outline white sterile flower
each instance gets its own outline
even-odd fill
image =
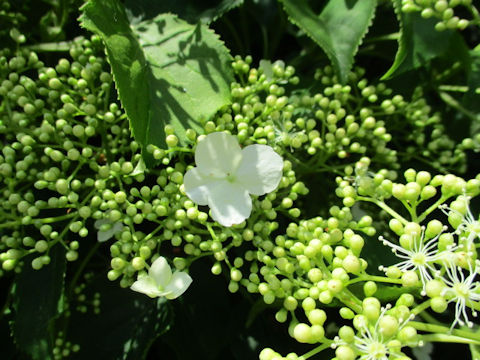
[[[199,205],[208,205],[211,210],[212,218],[223,226],[231,226],[242,222],[249,217],[252,209],[252,201],[249,194],[262,195],[270,192],[276,189],[281,179],[283,171],[283,159],[270,146],[255,144],[241,149],[235,136],[222,132],[216,132],[208,135],[198,143],[195,153],[195,160],[197,167],[189,170],[184,177],[184,188],[188,197]]]
[[[104,242],[115,236],[115,234],[116,234],[122,231],[123,226],[121,222],[117,222],[113,223],[111,220],[107,219],[100,219],[95,221],[94,226],[98,231],[97,234],[97,241],[102,242]]]
[[[475,318],[477,315],[473,305],[477,305],[480,300],[480,284],[478,281],[474,281],[480,269],[477,262],[474,269],[469,265],[469,275],[465,277],[463,268],[454,266],[452,262],[449,266],[445,266],[447,276],[442,278],[448,287],[444,289],[442,295],[449,299],[449,302],[455,302],[455,319],[451,326],[451,330],[458,322],[461,326],[465,324],[469,327],[473,327],[473,323],[469,321],[466,309],[467,306],[472,309],[472,314]]]
[[[420,237],[415,236],[413,240],[413,249],[409,250],[391,242],[380,236],[379,239],[385,245],[391,247],[393,253],[398,257],[404,260],[394,265],[403,271],[407,271],[414,270],[418,271],[423,288],[422,289],[422,294],[426,295],[426,284],[428,281],[433,279],[432,275],[438,275],[438,270],[434,267],[433,263],[445,258],[445,254],[438,252],[438,242],[439,234],[425,243],[424,238],[425,231],[422,227],[422,232]],[[383,267],[379,270],[384,270]]]
[[[152,298],[164,296],[168,299],[175,299],[185,292],[192,282],[192,278],[185,272],[177,271],[172,274],[171,268],[164,257],[158,257],[152,264],[148,272],[148,275],[139,276],[137,280],[132,284],[131,289],[145,294]]]

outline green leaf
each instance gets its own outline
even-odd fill
[[[154,2],[150,0],[126,0],[124,5],[134,18],[145,20],[150,19],[161,13],[172,13],[176,14],[181,18],[189,22],[194,23],[201,22],[205,24],[208,24],[216,20],[222,16],[227,12],[243,4],[245,0],[222,0],[215,7],[210,7],[210,4],[205,5],[205,3],[186,0],[166,0]]]
[[[129,289],[121,289],[117,283],[110,282],[102,272],[93,282],[87,285],[86,295],[92,298],[94,293],[100,293],[100,314],[73,312],[68,331],[69,340],[80,345],[80,351],[72,356],[72,360],[95,359],[128,360],[140,360],[145,359],[152,343],[161,335],[168,331],[172,322],[171,303],[164,298],[152,299],[142,294],[137,293]]]
[[[47,360],[52,359],[53,339],[51,329],[53,320],[60,314],[66,264],[65,255],[65,249],[60,245],[56,245],[51,249],[49,254],[51,261],[49,265],[40,270],[33,270],[27,258],[22,270],[16,278],[13,293],[13,304],[14,316],[11,326],[15,342],[18,348],[27,354],[34,360]]]
[[[400,37],[398,41],[398,48],[394,62],[390,69],[383,75],[382,80],[388,79],[408,71],[416,69],[424,66],[433,59],[449,53],[449,49],[464,43],[460,35],[452,30],[448,30],[441,32],[433,30],[437,19],[423,19],[419,13],[405,13],[401,11],[401,0],[394,0],[395,11],[400,25]]]
[[[471,344],[469,346],[471,354],[472,360],[480,360],[480,347],[479,345],[475,345]]]
[[[213,31],[204,25],[192,25],[171,14],[161,14],[150,20],[132,24],[128,20],[124,9],[117,0],[89,0],[82,9],[81,25],[101,36],[104,40],[119,96],[130,122],[135,138],[145,148],[149,143],[166,148],[164,126],[169,123],[173,126],[181,143],[187,142],[185,132],[188,127],[202,132],[201,122],[210,118],[219,109],[230,102],[230,84],[233,79],[233,73],[230,63],[232,59],[228,50]]]
[[[374,17],[376,4],[376,0],[329,0],[319,16],[314,13],[305,0],[280,0],[283,4],[284,8],[288,15],[291,22],[295,24],[301,29],[321,47],[330,59],[340,81],[345,83],[353,64],[353,58]]]

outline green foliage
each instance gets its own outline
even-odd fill
[[[348,74],[352,68],[354,56],[373,19],[376,5],[376,0],[351,1],[343,0],[330,0],[322,11],[318,17],[310,8],[306,1],[286,0],[280,0],[291,21],[301,29],[323,49],[329,58],[341,83],[346,83]]]
[[[480,37],[478,11],[469,0],[397,0],[395,16],[391,1],[355,0],[306,1],[274,0],[173,1],[91,0],[83,7],[82,29],[70,21],[75,1],[43,1],[38,25],[24,21],[37,3],[29,0],[16,4],[0,4],[0,36],[6,43],[0,50],[0,277],[1,293],[0,343],[3,357],[53,360],[99,358],[120,360],[156,358],[177,359],[297,360],[316,356],[346,360],[375,356],[407,359],[413,348],[438,341],[471,344],[472,357],[478,356],[479,335],[472,314],[480,309],[478,248],[480,225],[476,210],[480,186],[480,175],[476,175],[480,137],[479,131],[479,48],[468,49]],[[284,159],[279,187],[264,196],[252,196],[252,215],[240,224],[225,228],[213,220],[207,206],[199,206],[185,193],[184,176],[196,163],[196,147],[205,135],[220,131],[231,133],[241,146],[268,145]],[[129,287],[150,271],[159,255],[165,258],[173,270],[188,272],[194,281],[182,297],[168,302],[133,292]],[[397,38],[401,44],[386,83],[377,79],[391,64]],[[253,56],[229,56],[234,46]],[[35,43],[36,38],[63,40],[55,43]],[[85,28],[97,34],[87,40]]]
[[[29,266],[24,266],[21,272],[16,279],[13,291],[13,309],[15,313],[15,319],[11,326],[16,345],[33,360],[48,360],[53,359],[52,354],[53,345],[52,332],[53,321],[61,313],[62,309],[65,269],[66,271],[65,250],[60,244],[51,248],[50,255],[50,266],[38,271]]]
[[[106,358],[114,360],[138,360],[145,359],[152,343],[160,336],[169,330],[174,318],[171,304],[164,299],[151,299],[132,292],[126,292],[106,279],[103,272],[100,277],[93,280],[89,287],[90,291],[98,291],[101,299],[101,315],[92,313],[73,312],[71,319],[68,339],[81,345],[79,350],[73,355],[72,359],[101,358]]]
[[[99,34],[104,40],[120,98],[129,118],[135,139],[145,147],[150,144],[166,147],[164,127],[168,123],[174,127],[182,144],[187,141],[185,133],[186,128],[199,129],[199,120],[210,118],[219,108],[229,103],[230,99],[228,84],[232,76],[228,66],[230,56],[223,44],[213,32],[203,25],[191,25],[172,15],[159,15],[155,19],[130,25],[123,9],[115,0],[107,1],[90,1],[84,6],[81,21],[84,27]],[[112,12],[117,21],[111,23],[110,18]]]
[[[448,54],[456,58],[462,58],[467,50],[467,48],[462,38],[458,33],[451,30],[446,30],[442,32],[432,31],[435,23],[434,19],[426,19],[417,13],[404,13],[399,8],[400,0],[396,0],[394,3],[400,27],[400,37],[398,41],[398,48],[393,65],[382,77],[384,80],[421,67],[425,66],[434,59]]]

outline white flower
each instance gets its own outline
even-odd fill
[[[254,144],[241,149],[235,136],[222,132],[216,132],[208,135],[198,143],[195,153],[196,167],[188,171],[184,177],[184,188],[188,197],[199,205],[208,205],[211,210],[212,218],[223,226],[231,226],[242,222],[249,217],[252,209],[252,201],[249,194],[262,195],[270,192],[276,189],[281,179],[283,171],[283,159],[270,146]]]
[[[168,299],[174,299],[183,294],[192,282],[192,278],[185,272],[177,271],[172,274],[171,268],[164,257],[160,257],[152,263],[147,275],[139,276],[137,280],[132,284],[131,289],[145,294],[152,298],[164,296]]]
[[[451,326],[451,330],[458,323],[461,325],[467,324],[468,327],[472,327],[473,323],[469,321],[466,309],[467,306],[472,309],[472,314],[475,318],[478,314],[474,309],[474,303],[480,302],[480,283],[474,280],[480,268],[476,262],[474,270],[469,264],[469,275],[465,277],[463,270],[459,267],[455,267],[452,262],[449,266],[445,266],[447,276],[443,278],[444,282],[449,286],[444,290],[442,295],[448,297],[450,302],[455,302],[455,319]]]
[[[102,242],[104,242],[113,237],[118,233],[122,231],[123,226],[121,222],[117,222],[113,223],[111,220],[107,219],[100,219],[95,221],[94,226],[98,231],[97,234],[97,241]]]
[[[402,357],[403,355],[398,346],[392,346],[391,340],[395,338],[395,334],[390,336],[383,336],[380,324],[385,316],[386,311],[390,309],[392,305],[388,304],[385,308],[382,308],[382,311],[374,326],[372,327],[365,323],[363,327],[360,329],[358,334],[354,336],[354,346],[359,356],[357,360],[389,360]],[[399,324],[397,329],[396,334],[412,319],[412,317],[405,319],[398,319]],[[346,344],[343,340],[336,338],[334,346]]]
[[[379,239],[383,244],[392,248],[392,252],[398,257],[404,260],[395,265],[402,271],[417,270],[419,274],[422,285],[422,295],[426,294],[425,288],[428,281],[433,279],[432,275],[438,275],[438,271],[433,264],[435,262],[444,258],[446,254],[438,252],[438,242],[439,234],[425,243],[424,238],[425,231],[423,227],[421,237],[414,236],[413,243],[413,249],[409,250],[404,248],[389,241],[380,236]]]
[[[480,221],[474,217],[469,206],[470,201],[471,197],[465,196],[459,196],[455,202],[459,205],[463,203],[464,211],[461,212],[455,209],[444,204],[439,208],[448,216],[452,215],[459,218],[460,222],[455,231],[459,236],[463,232],[469,235],[462,239],[466,239],[467,245],[467,249],[470,249],[473,244],[475,240],[480,238]]]

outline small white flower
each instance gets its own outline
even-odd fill
[[[465,324],[469,327],[473,327],[473,323],[468,318],[466,310],[467,305],[472,309],[472,314],[475,318],[478,314],[473,308],[474,302],[480,301],[480,284],[478,281],[474,281],[479,270],[479,266],[476,262],[474,270],[470,265],[469,268],[469,275],[465,276],[463,270],[459,267],[455,267],[451,262],[450,266],[445,266],[447,276],[443,278],[444,282],[449,286],[444,290],[442,295],[448,297],[450,302],[455,302],[455,319],[451,326],[451,330],[458,322],[461,326]]]
[[[254,144],[241,149],[236,137],[223,132],[216,132],[208,135],[198,143],[195,153],[196,167],[187,171],[184,177],[184,188],[188,197],[199,205],[208,205],[211,210],[212,218],[223,226],[231,226],[242,222],[249,217],[252,209],[252,201],[249,194],[262,195],[270,192],[276,189],[281,179],[283,171],[283,159],[270,146]]]
[[[407,271],[414,270],[418,271],[423,288],[421,294],[426,295],[425,288],[428,281],[433,279],[432,275],[438,275],[438,270],[433,266],[434,262],[445,258],[445,254],[438,252],[438,242],[439,234],[425,243],[424,240],[424,230],[422,227],[422,233],[420,237],[415,236],[413,240],[413,249],[411,250],[406,249],[387,240],[380,236],[379,239],[383,244],[392,248],[392,252],[398,257],[404,260],[395,265],[402,271]]]
[[[97,241],[102,242],[104,242],[115,236],[115,234],[116,234],[122,231],[123,226],[121,222],[117,222],[113,223],[111,220],[107,219],[100,219],[95,221],[94,226],[98,231],[97,234]],[[103,229],[106,228],[108,229]]]
[[[469,235],[462,239],[466,239],[467,243],[467,249],[470,249],[472,244],[476,239],[480,239],[480,221],[474,217],[469,206],[470,201],[471,197],[467,196],[461,196],[457,198],[457,202],[464,202],[465,206],[465,213],[461,213],[460,211],[453,209],[445,204],[439,208],[448,216],[453,214],[461,218],[461,223],[457,227],[455,233],[459,235],[463,232]]]
[[[399,349],[392,349],[390,341],[393,338],[384,336],[380,328],[380,324],[387,310],[391,308],[391,304],[387,304],[386,308],[382,308],[382,311],[373,328],[370,328],[368,324],[365,325],[354,338],[354,345],[360,356],[358,360],[389,360],[402,357],[403,353],[400,352]],[[404,320],[399,318],[399,327],[398,325],[397,334],[412,318],[408,318]]]
[[[192,278],[185,272],[177,271],[172,274],[171,268],[164,257],[160,257],[152,263],[147,275],[139,276],[137,280],[132,284],[131,289],[145,294],[152,298],[164,296],[168,299],[175,299],[185,292],[192,282]]]

